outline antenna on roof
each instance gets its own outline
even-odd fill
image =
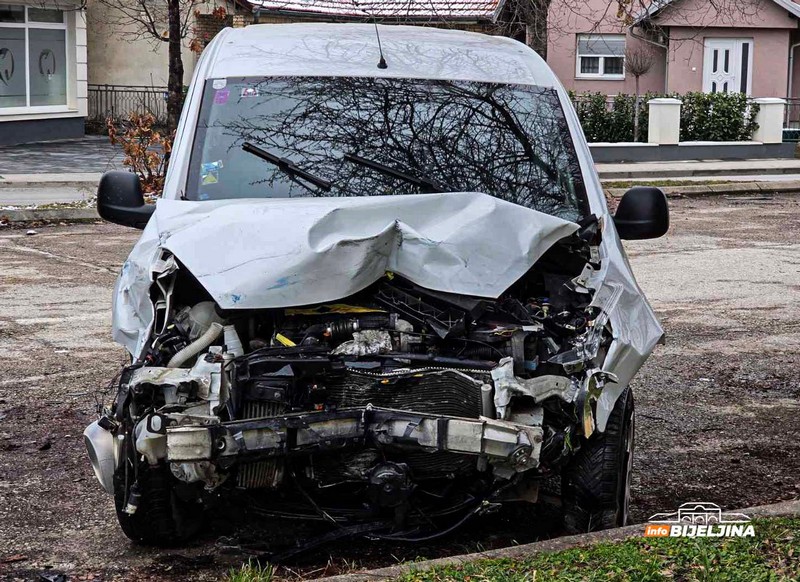
[[[377,22],[374,22],[375,29],[378,45],[380,57],[379,62],[377,66],[380,69],[386,69],[388,66],[382,52],[381,42]]]
[[[352,0],[355,7],[360,10],[367,14],[372,20],[375,28],[376,37],[377,39],[380,57],[377,67],[380,69],[384,69],[389,68],[383,54],[380,36],[378,27],[377,20],[374,15],[365,9],[359,6],[358,0]]]

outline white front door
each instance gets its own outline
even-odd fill
[[[706,38],[704,52],[703,83],[703,91],[710,93],[723,93],[740,92],[749,95],[751,90],[753,39],[715,38]]]

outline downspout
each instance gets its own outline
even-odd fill
[[[795,43],[790,46],[789,53],[789,69],[788,74],[787,99],[792,99],[794,63],[795,49],[800,46],[800,43]]]
[[[629,26],[629,31],[632,37],[654,46],[664,49],[665,53],[665,65],[664,88],[664,94],[668,94],[669,64],[669,44],[663,44],[637,34],[635,32],[637,24]],[[665,37],[666,33],[664,33]]]

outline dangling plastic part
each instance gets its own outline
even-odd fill
[[[232,354],[236,357],[244,356],[244,351],[243,346],[234,325],[226,325],[224,328],[224,342],[227,352]]]

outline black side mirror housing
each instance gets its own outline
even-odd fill
[[[138,176],[134,173],[118,171],[110,171],[103,175],[98,186],[97,199],[97,209],[100,217],[114,223],[139,229],[144,229],[155,209],[155,205],[145,204]]]
[[[638,240],[658,238],[666,234],[669,228],[669,210],[665,194],[658,188],[641,186],[632,188],[625,193],[621,200],[614,216],[614,222],[620,238],[624,240]]]

